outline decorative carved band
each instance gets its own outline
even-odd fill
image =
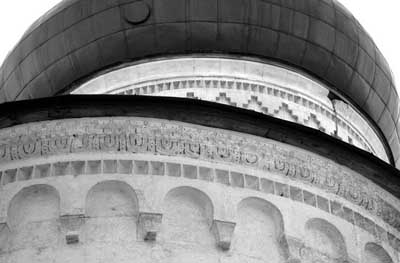
[[[400,231],[400,213],[394,206],[395,199],[368,180],[350,170],[331,161],[286,145],[278,144],[266,139],[220,130],[158,120],[149,120],[137,118],[95,118],[87,119],[57,121],[22,125],[14,128],[7,129],[0,131],[0,163],[22,160],[34,157],[83,152],[114,152],[147,153],[169,156],[179,156],[202,160],[240,165],[280,174],[292,180],[308,184],[339,196],[367,210],[371,213],[381,218],[391,226]],[[253,186],[257,188],[257,181]]]
[[[279,87],[272,85],[267,86],[263,83],[251,82],[245,79],[235,78],[228,76],[222,76],[210,78],[195,76],[172,79],[160,79],[156,81],[150,81],[139,83],[120,89],[108,91],[109,94],[130,95],[151,95],[172,96],[179,97],[184,96],[197,99],[208,100],[242,108],[251,109],[269,115],[318,129],[330,135],[334,135],[334,131],[335,123],[341,127],[341,131],[346,137],[335,136],[346,142],[350,142],[354,145],[386,160],[384,155],[381,154],[381,148],[377,154],[378,147],[377,139],[371,144],[371,140],[367,139],[377,137],[371,129],[365,129],[369,126],[362,120],[361,116],[357,116],[357,124],[348,119],[349,114],[356,116],[356,112],[353,110],[349,113],[349,109],[339,112],[335,112],[331,105],[326,104],[298,91],[293,91],[288,88]],[[295,108],[299,107],[303,108],[302,112],[307,112],[307,114],[301,113],[302,117],[292,114],[291,107]],[[288,108],[286,112],[282,112],[284,105]],[[245,91],[249,93],[244,96],[240,91]],[[283,117],[285,113],[289,114],[290,118]],[[173,91],[183,91],[187,93],[177,92]],[[213,98],[211,94],[217,94]],[[247,103],[242,103],[244,99]],[[359,130],[362,126],[364,130]],[[365,136],[366,132],[370,136]]]

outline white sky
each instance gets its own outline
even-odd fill
[[[340,0],[355,16],[369,33],[372,37],[388,61],[395,76],[398,88],[400,89],[400,18],[399,9],[400,11],[400,0]],[[12,49],[27,28],[38,18],[57,3],[61,0],[0,0],[0,66],[8,52]]]

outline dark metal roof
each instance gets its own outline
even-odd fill
[[[46,14],[31,27],[7,58],[0,70],[0,101],[9,101],[52,96],[68,88],[73,83],[94,73],[117,64],[153,56],[201,53],[239,54],[282,62],[311,74],[327,84],[351,101],[377,124],[390,146],[396,162],[400,167],[399,118],[399,108],[398,97],[389,66],[369,36],[349,12],[334,0],[128,0],[64,0],[55,8]]]

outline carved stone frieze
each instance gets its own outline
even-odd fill
[[[244,79],[231,78],[228,76],[222,76],[219,78],[206,78],[198,76],[191,76],[187,78],[170,80],[170,78],[141,83],[136,83],[130,87],[124,86],[123,91],[117,90],[110,91],[110,94],[131,95],[144,95],[181,96],[195,99],[208,100],[228,105],[250,109],[279,118],[311,127],[331,135],[335,133],[336,123],[341,127],[338,131],[341,136],[336,137],[346,142],[349,142],[349,137],[352,144],[373,154],[387,161],[387,157],[378,141],[376,136],[370,128],[366,129],[365,121],[354,110],[339,103],[336,103],[339,111],[335,111],[330,103],[320,101],[298,91],[296,92],[286,88],[250,82]],[[240,92],[252,89],[252,93],[244,95]],[[205,88],[210,89],[206,92],[202,91]],[[299,117],[299,112],[307,112],[307,114],[302,113]],[[348,120],[348,116],[352,116],[352,120]],[[174,92],[179,89],[180,93]]]
[[[102,94],[143,95],[192,98],[215,102],[256,111],[313,128],[319,130],[374,154],[384,160],[388,160],[383,144],[374,130],[365,118],[348,103],[328,98],[329,88],[314,80],[278,66],[239,60],[232,60],[224,58],[180,58],[152,61],[131,65],[103,73],[83,83],[71,93],[78,94]],[[178,66],[180,70],[170,71]]]
[[[367,210],[400,231],[400,213],[393,204],[394,197],[389,203],[387,196],[391,196],[371,182],[356,173],[329,160],[296,148],[274,142],[266,139],[215,129],[209,129],[181,123],[175,123],[152,119],[130,118],[88,118],[88,119],[53,121],[22,125],[0,131],[0,163],[4,163],[36,157],[62,154],[100,152],[145,153],[158,155],[188,157],[194,159],[240,165],[278,174],[295,181],[301,182],[326,191],[341,197]]]

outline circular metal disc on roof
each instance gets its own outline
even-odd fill
[[[40,19],[31,27],[7,58],[0,70],[0,100],[7,101],[52,96],[66,90],[73,84],[101,70],[109,68],[118,64],[150,57],[199,53],[235,54],[280,62],[294,67],[319,79],[339,94],[345,97],[375,122],[382,132],[391,148],[395,161],[400,165],[400,149],[399,136],[400,126],[396,127],[399,116],[399,108],[398,97],[390,70],[387,63],[369,36],[352,15],[335,0],[152,0],[144,0],[140,2],[136,0],[68,0],[62,2],[55,8]]]
[[[125,19],[129,22],[136,25],[142,23],[148,19],[150,15],[150,9],[148,5],[143,1],[138,1],[124,6],[123,10]]]

